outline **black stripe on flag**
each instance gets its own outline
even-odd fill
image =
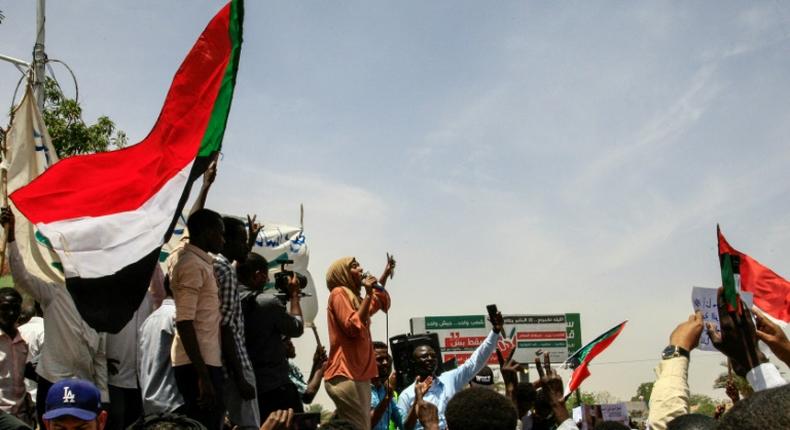
[[[99,332],[118,333],[131,319],[145,296],[161,251],[161,245],[141,259],[130,264],[114,274],[98,278],[83,278],[75,277],[66,279],[66,285],[78,311],[87,324]],[[166,243],[169,239],[188,198],[189,198],[193,182],[206,171],[212,157],[198,157],[194,162],[187,183],[181,196],[175,213],[162,243]]]

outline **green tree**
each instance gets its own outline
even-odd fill
[[[113,121],[106,116],[101,116],[97,119],[95,124],[89,125],[82,120],[82,109],[77,101],[66,97],[55,80],[47,77],[45,81],[45,100],[43,116],[54,147],[59,157],[62,158],[73,155],[100,152],[125,146],[127,142],[126,135],[123,131],[117,130]]]
[[[716,403],[712,398],[706,395],[698,394],[692,394],[689,398],[689,404],[691,412],[699,413],[704,415],[711,416],[715,413]]]
[[[574,407],[579,406],[578,400],[580,397],[582,405],[592,405],[596,404],[596,397],[595,393],[590,392],[586,392],[579,390],[578,395],[575,392],[569,396],[566,402],[566,407],[570,413]]]
[[[654,386],[654,382],[643,382],[637,387],[636,395],[631,398],[631,401],[639,401],[641,400],[649,404],[650,397]]]
[[[741,398],[746,398],[752,395],[754,391],[753,390],[745,378],[733,373],[732,376],[734,383],[740,394]],[[728,372],[724,372],[719,374],[714,381],[713,388],[720,389],[726,389],[726,385],[729,378]],[[721,365],[726,368],[727,366],[726,362],[722,362]]]
[[[593,394],[596,404],[608,404],[619,403],[620,399],[607,391],[594,392]]]

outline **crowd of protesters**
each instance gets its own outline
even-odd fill
[[[51,430],[136,429],[293,429],[316,428],[303,413],[305,404],[310,404],[322,386],[335,405],[332,419],[320,426],[326,429],[473,429],[578,429],[578,424],[569,415],[563,383],[546,356],[535,363],[540,378],[532,382],[518,380],[525,364],[509,361],[500,368],[506,390],[502,394],[479,385],[493,387],[493,374],[485,364],[495,351],[503,322],[500,314],[492,316],[492,330],[466,362],[440,373],[440,353],[429,344],[415,346],[410,361],[416,380],[396,394],[393,379],[393,359],[385,342],[370,338],[371,315],[388,311],[392,301],[385,287],[396,265],[390,256],[379,279],[367,274],[355,257],[338,258],[327,270],[329,351],[317,346],[307,379],[291,360],[297,355],[291,339],[304,334],[300,297],[301,285],[296,273],[288,277],[284,297],[263,293],[269,278],[269,261],[251,250],[259,228],[251,218],[247,224],[203,207],[215,172],[209,170],[187,223],[189,236],[167,259],[164,273],[157,268],[145,297],[130,322],[116,334],[98,333],[83,321],[66,287],[34,277],[25,267],[14,237],[14,212],[5,207],[0,218],[8,238],[9,264],[15,288],[0,288],[0,430],[38,428]],[[747,379],[755,393],[714,418],[690,413],[687,377],[690,355],[705,328],[698,312],[672,330],[667,348],[657,351],[656,379],[649,406],[649,429],[790,429],[790,387],[757,346],[763,341],[778,359],[790,364],[790,343],[782,329],[761,314],[744,308],[740,314],[729,312],[720,297],[721,330],[706,328],[715,346],[727,356],[735,373]],[[602,421],[595,428],[608,429],[629,428],[622,424]],[[21,292],[36,303],[24,309]]]

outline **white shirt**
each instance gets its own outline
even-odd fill
[[[82,319],[65,285],[43,281],[27,272],[15,241],[9,244],[9,265],[15,285],[29,294],[40,303],[44,312],[44,327],[46,335],[46,341],[41,349],[40,359],[35,373],[51,383],[67,378],[80,378],[93,382],[101,392],[101,399],[104,403],[109,401],[107,389],[107,368],[105,350],[105,335],[98,333]]]
[[[760,391],[784,385],[787,383],[782,377],[776,366],[771,363],[762,363],[749,371],[746,376],[748,382],[755,391]]]
[[[18,331],[28,346],[27,362],[30,363],[38,364],[40,357],[40,352],[44,342],[44,321],[42,317],[34,316],[26,323],[18,327]],[[35,401],[37,390],[37,383],[29,379],[25,379],[25,383],[28,392],[31,396]]]
[[[126,324],[122,330],[115,334],[107,334],[106,345],[106,354],[108,361],[113,363],[114,368],[110,369],[111,365],[108,365],[108,385],[122,388],[133,389],[138,389],[138,374],[137,351],[140,344],[139,330],[145,320],[152,312],[150,293],[147,293],[130,321]]]

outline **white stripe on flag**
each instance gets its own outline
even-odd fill
[[[176,212],[178,204],[188,180],[194,160],[172,178],[154,195],[138,209],[99,217],[88,217],[38,224],[38,228],[50,241],[61,260],[66,277],[96,278],[110,275],[139,260],[161,245],[168,228]]]

